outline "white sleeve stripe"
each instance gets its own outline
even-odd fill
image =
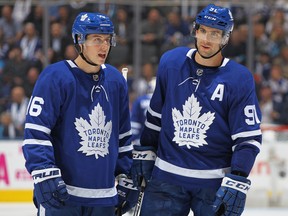
[[[150,123],[146,120],[145,122],[145,126],[151,129],[159,132],[161,129],[161,127],[155,125]]]
[[[139,128],[137,129],[141,128],[142,125],[141,124],[137,122],[131,121],[131,127],[135,128]]]
[[[232,140],[237,140],[235,139],[239,138],[254,136],[260,135],[262,134],[261,129],[257,130],[251,131],[242,132],[235,134],[231,136]]]
[[[162,115],[161,114],[156,112],[152,110],[150,106],[149,106],[147,111],[153,116],[157,117],[161,119]]]
[[[121,153],[131,151],[133,150],[133,146],[131,143],[131,145],[120,147],[119,148],[119,153]]]
[[[255,146],[260,150],[262,145],[260,145],[262,144],[255,140],[250,140],[248,141],[243,142],[246,144],[250,144]],[[238,145],[234,145],[232,148],[233,153],[235,149],[239,144],[236,144]]]
[[[45,140],[29,139],[25,139],[23,142],[23,146],[26,145],[39,145],[48,146],[52,146],[52,144],[49,140]]]
[[[132,135],[132,131],[130,130],[127,132],[119,135],[119,139],[122,139],[127,136]]]
[[[32,129],[44,132],[44,133],[49,134],[51,133],[51,130],[48,128],[37,124],[27,123],[25,125],[25,129]]]

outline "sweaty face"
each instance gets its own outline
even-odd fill
[[[195,34],[195,38],[197,38],[197,42],[198,52],[203,56],[209,57],[210,56],[217,52],[219,50],[222,43],[222,34],[223,32],[221,30],[205,26],[201,25],[200,26],[196,31]]]
[[[91,34],[92,35],[88,35],[85,41],[84,46],[84,54],[90,61],[99,65],[104,64],[109,52],[111,44],[111,36],[109,35]]]

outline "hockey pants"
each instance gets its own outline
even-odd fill
[[[115,208],[114,206],[110,207],[94,207],[74,206],[66,206],[60,209],[44,209],[41,205],[39,209],[38,207],[38,211],[37,216],[115,216]]]
[[[193,190],[186,190],[182,187],[169,184],[158,180],[152,179],[147,185],[146,189],[145,189],[143,202],[141,210],[141,216],[188,216],[191,208],[195,216],[215,216],[212,210],[212,206],[214,202],[217,189],[205,188],[196,188]]]

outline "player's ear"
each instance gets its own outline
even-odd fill
[[[231,32],[224,34],[222,38],[222,45],[225,46],[228,44],[229,39],[231,35]]]
[[[82,52],[82,49],[78,42],[80,37],[80,35],[76,34],[74,36],[75,42],[74,40],[74,45],[76,49],[77,52],[80,53]]]

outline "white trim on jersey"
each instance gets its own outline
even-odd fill
[[[161,129],[162,128],[150,123],[146,120],[145,122],[145,126],[151,129],[159,132]]]
[[[147,110],[151,115],[157,117],[161,119],[162,115],[161,113],[158,113],[152,110],[150,106],[149,106]]]
[[[129,131],[121,134],[119,134],[119,139],[122,139],[128,136],[132,135],[132,131],[130,129]]]
[[[196,52],[196,49],[191,49],[187,52],[186,56],[191,59],[192,59],[192,55],[195,50]]]
[[[49,140],[45,140],[31,139],[25,139],[23,142],[23,146],[26,145],[39,145],[48,146],[52,146],[52,144]]]
[[[47,134],[50,134],[51,133],[51,129],[44,126],[38,125],[39,124],[26,123],[25,125],[25,129],[31,129],[43,132]]]
[[[249,140],[244,142],[246,144],[250,144],[255,146],[259,149],[261,149],[261,145],[262,147],[261,143],[257,142],[259,141],[253,140]],[[235,144],[232,148],[233,153],[235,149],[238,145],[241,145],[241,143],[236,145]]]
[[[226,65],[229,61],[231,59],[225,58],[224,59],[221,66],[219,67],[223,67],[226,66]]]
[[[66,185],[68,193],[71,195],[84,198],[107,198],[112,197],[117,195],[117,191],[115,187],[111,188],[101,189],[83,188],[69,185]]]
[[[192,54],[196,51],[198,50],[194,48],[192,49],[191,49],[187,52],[186,56],[191,59],[192,59]],[[223,67],[227,65],[226,64],[231,60],[228,58],[224,58],[224,59],[221,66],[219,67]]]
[[[230,173],[231,169],[231,167],[222,168],[220,169],[200,170],[189,169],[180,167],[167,162],[157,157],[155,162],[155,166],[164,171],[174,174],[187,177],[203,179],[209,179],[222,178],[224,177],[226,173]]]
[[[241,132],[233,135],[231,136],[232,140],[236,140],[238,138],[257,136],[262,134],[261,129],[257,129],[259,130],[247,131]]]
[[[72,68],[76,68],[78,66],[71,60],[67,60],[67,62],[70,66]]]
[[[133,150],[133,144],[125,146],[122,147],[119,147],[119,153],[121,153],[131,151]]]
[[[70,66],[72,68],[77,68],[78,66],[71,60],[66,60],[66,61]],[[105,69],[107,67],[103,64],[101,65],[102,69]]]

